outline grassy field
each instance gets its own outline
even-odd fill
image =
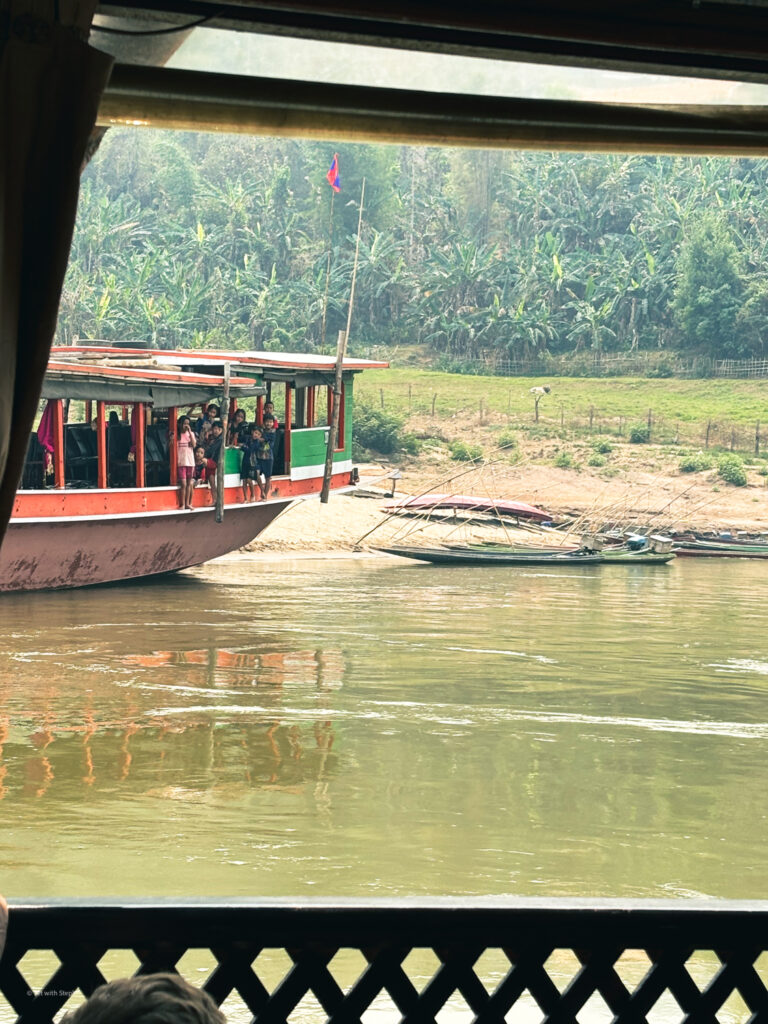
[[[365,402],[405,416],[434,416],[436,422],[466,417],[476,423],[482,419],[563,436],[586,433],[626,436],[634,425],[647,425],[650,411],[652,438],[656,443],[678,443],[703,447],[708,442],[710,447],[732,447],[737,450],[754,451],[757,423],[765,439],[760,446],[768,452],[768,380],[696,380],[625,378],[566,378],[544,379],[468,376],[408,368],[366,372],[356,382],[356,395]],[[534,426],[534,400],[529,388],[547,383],[552,391],[540,401],[538,426]]]

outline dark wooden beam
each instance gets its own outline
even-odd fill
[[[276,0],[215,3],[208,0],[144,0],[134,5],[103,2],[99,8],[103,13],[183,24],[204,16],[211,27],[491,58],[693,76],[728,78],[762,82],[768,81],[768,61],[765,44],[768,33],[768,7],[760,3],[699,0],[654,0],[650,2],[597,0],[575,3],[570,0],[476,0],[472,4],[450,5],[432,0],[405,0],[375,5],[358,0],[336,0],[332,3],[307,0]]]
[[[768,154],[768,107],[651,106],[486,97],[218,75],[187,71],[117,65],[99,109],[100,125],[124,123],[192,130],[208,130],[323,139],[492,148],[534,148],[546,150],[595,150],[660,153]]]

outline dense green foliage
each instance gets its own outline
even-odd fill
[[[61,306],[59,341],[79,337],[151,339],[160,346],[198,345],[309,350],[332,346],[346,319],[361,182],[367,182],[351,344],[358,351],[374,344],[429,343],[456,364],[489,352],[521,358],[666,348],[719,357],[760,354],[768,304],[768,215],[768,160],[466,151],[350,145],[340,151],[342,193],[334,199],[325,177],[332,149],[315,142],[111,129],[84,176],[78,222]],[[331,253],[326,326],[323,319],[329,248]]]
[[[630,443],[637,444],[647,443],[650,439],[650,428],[646,425],[638,424],[631,427],[629,433],[629,439]]]
[[[748,483],[743,461],[738,455],[732,454],[724,454],[719,457],[717,465],[718,476],[727,482],[735,486],[744,486]]]
[[[483,452],[482,447],[476,444],[468,443],[461,440],[457,440],[451,443],[449,447],[452,459],[456,461],[476,461],[482,459]]]
[[[684,473],[707,471],[712,468],[714,464],[713,458],[703,452],[699,452],[685,456],[680,460],[679,467],[680,471]]]
[[[372,451],[386,455],[395,453],[401,446],[402,417],[377,408],[364,402],[357,402],[355,411],[354,443],[356,447],[355,457],[359,457],[363,451]]]

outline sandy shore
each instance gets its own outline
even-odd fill
[[[768,529],[768,488],[763,477],[750,475],[750,486],[739,488],[729,486],[715,476],[662,473],[638,465],[610,481],[584,471],[561,470],[548,466],[492,466],[473,471],[449,482],[445,478],[465,471],[459,464],[432,466],[421,461],[403,468],[397,494],[398,499],[428,491],[467,494],[524,501],[535,504],[558,516],[584,516],[584,525],[611,518],[626,525],[649,523],[660,532],[670,528],[722,529],[760,531]],[[428,544],[447,540],[457,542],[483,539],[506,540],[529,544],[536,541],[530,530],[477,523],[463,524],[455,520],[436,522],[425,517],[388,516],[385,511],[388,466],[371,464],[361,469],[361,487],[383,492],[373,498],[334,493],[325,506],[315,499],[298,502],[283,513],[247,550],[266,553],[338,552],[373,549],[391,544]]]

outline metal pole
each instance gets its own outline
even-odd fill
[[[222,405],[223,414],[222,419],[222,425],[221,446],[219,451],[216,482],[216,499],[215,522],[220,524],[223,520],[224,494],[224,481],[226,457],[226,443],[228,424],[228,413],[230,398],[230,363],[226,362],[224,366],[224,391]]]
[[[325,347],[326,335],[326,325],[330,275],[332,253],[333,231],[333,209],[335,196],[336,192],[332,190],[329,219],[329,229],[328,233],[329,237],[324,297],[322,315],[321,338],[321,347]]]
[[[345,342],[348,342],[351,329],[351,324],[358,262],[364,198],[366,180],[364,176],[362,181],[361,196],[359,212],[358,227],[351,285],[346,332]]]

